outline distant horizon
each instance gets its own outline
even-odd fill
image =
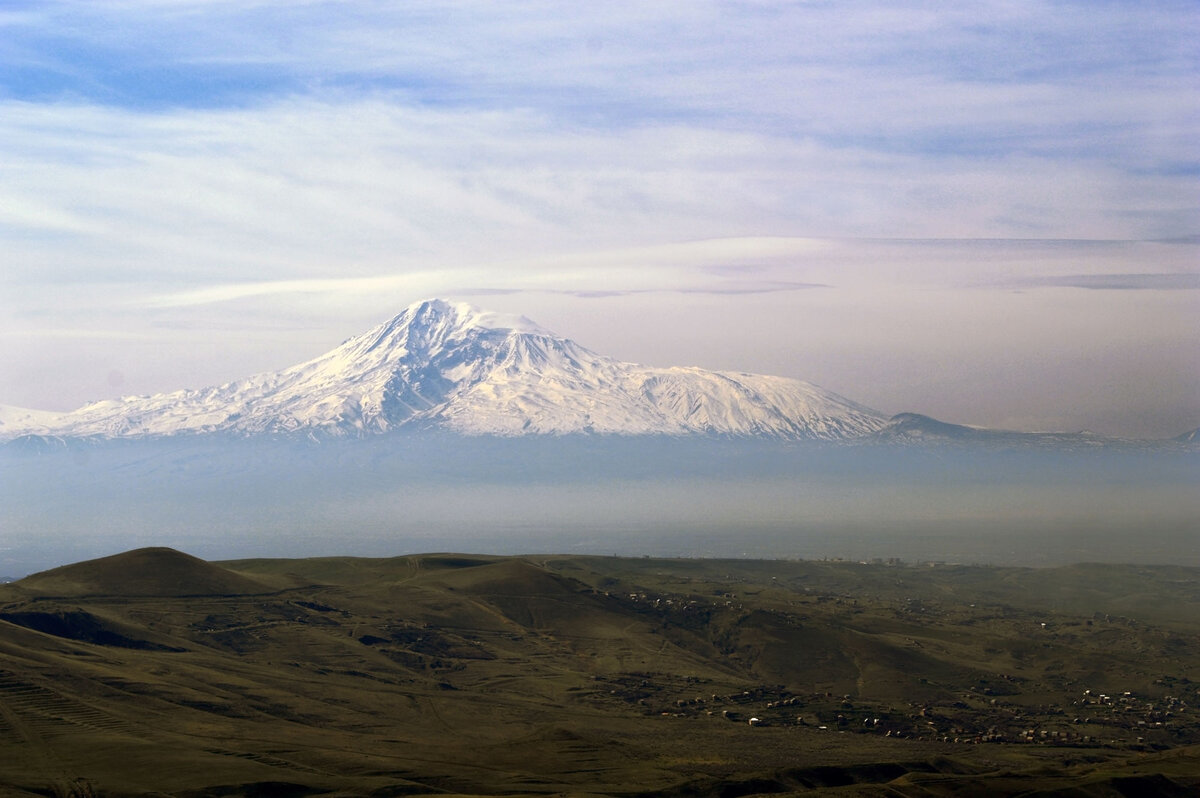
[[[206,559],[326,555],[389,556],[415,552],[456,551],[499,554],[572,553],[673,556],[900,558],[973,563],[1047,565],[1089,561],[1200,565],[1200,550],[1194,546],[1200,496],[1195,490],[1198,456],[1195,448],[1076,450],[887,447],[596,436],[493,438],[441,434],[388,436],[321,443],[251,439],[206,444],[194,438],[78,448],[44,453],[0,450],[0,575],[11,576],[147,545],[168,545]]]
[[[369,554],[268,555],[229,557],[200,557],[189,551],[169,545],[159,545],[151,543],[92,556],[17,575],[0,573],[0,585],[16,582],[30,576],[99,560],[115,559],[141,552],[172,552],[223,567],[251,561],[296,561],[330,559],[373,560],[377,561],[413,557],[430,557],[453,556],[507,559],[582,558],[679,561],[704,560],[715,561],[840,563],[844,564],[906,568],[1048,569],[1073,568],[1083,566],[1108,565],[1135,568],[1150,568],[1200,570],[1200,559],[1193,563],[1153,562],[1130,563],[1101,560],[1080,560],[1037,564],[927,558],[908,559],[895,555],[819,555],[815,556],[754,554],[660,554],[546,550],[535,550],[500,553],[484,550],[406,550],[393,553]]]

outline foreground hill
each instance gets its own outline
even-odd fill
[[[21,581],[21,588],[33,594],[67,597],[108,596],[178,598],[193,596],[247,594],[272,592],[272,588],[261,582],[169,548],[157,547],[137,550],[77,564],[69,565],[32,575]]]
[[[1200,787],[1200,694],[1191,678],[1200,670],[1200,571],[1168,567],[1078,566],[1044,570],[829,562],[427,555],[377,559],[333,558],[206,563],[172,550],[148,549],[59,569],[0,587],[0,793],[7,795],[666,795],[837,794],[905,796],[994,795],[1186,795]]]

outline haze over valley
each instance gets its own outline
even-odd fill
[[[640,366],[602,356],[531,322],[440,300],[426,300],[307,363],[215,387],[94,403],[66,414],[11,410],[3,430],[5,568],[10,576],[147,544],[176,546],[205,556],[388,555],[398,550],[555,551],[632,555],[838,558],[1044,565],[1085,561],[1200,564],[1192,542],[1198,449],[1186,438],[1142,442],[1087,433],[1025,433],[952,425],[912,412],[891,417],[806,382],[743,373]]]

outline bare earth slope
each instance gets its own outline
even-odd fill
[[[48,572],[0,588],[0,794],[103,796],[510,795],[735,796],[759,794],[1176,796],[1200,789],[1200,695],[1192,679],[1200,670],[1200,574],[1194,569],[1077,566],[1045,570],[814,562],[445,555],[205,563],[171,550],[149,549]]]

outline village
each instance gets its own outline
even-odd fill
[[[644,715],[711,720],[757,727],[801,727],[824,732],[875,734],[883,737],[960,744],[1002,743],[1086,747],[1113,747],[1137,750],[1158,750],[1200,742],[1200,692],[1191,685],[1192,700],[1170,695],[1155,700],[1126,691],[1117,697],[1087,692],[1068,702],[1031,705],[988,697],[972,691],[949,703],[908,703],[902,706],[829,693],[795,694],[779,685],[757,685],[738,692],[670,698],[688,689],[701,690],[705,681],[694,677],[682,681],[668,674],[644,672],[596,680],[608,687],[608,696],[639,709]]]
[[[1002,674],[954,692],[953,698],[941,700],[878,701],[867,696],[789,690],[783,685],[756,684],[739,691],[703,694],[704,679],[645,672],[604,680],[610,686],[609,695],[651,715],[730,722],[752,727],[802,727],[823,732],[861,734],[963,745],[1014,744],[1066,747],[1099,747],[1152,751],[1200,742],[1200,684],[1182,675],[1165,675],[1153,681],[1152,691],[1123,690],[1107,692],[1086,688],[1074,690],[1060,678],[1034,682],[1030,677]],[[660,617],[664,624],[695,628],[699,621],[709,622],[715,609],[737,613],[746,610],[736,591],[723,590],[711,596],[637,591],[620,598]],[[908,596],[889,605],[894,616],[940,616],[955,620],[985,612],[974,604],[951,610]],[[786,618],[794,607],[824,605],[852,616],[861,613],[868,602],[842,595],[810,594],[787,602],[788,607],[760,610]],[[1072,627],[1089,630],[1099,624],[1137,628],[1132,619],[1099,615],[1094,619],[1024,620],[1032,635],[1055,632]],[[884,567],[909,567],[893,558]],[[1015,621],[1011,607],[997,613]],[[750,596],[760,599],[757,588]]]

